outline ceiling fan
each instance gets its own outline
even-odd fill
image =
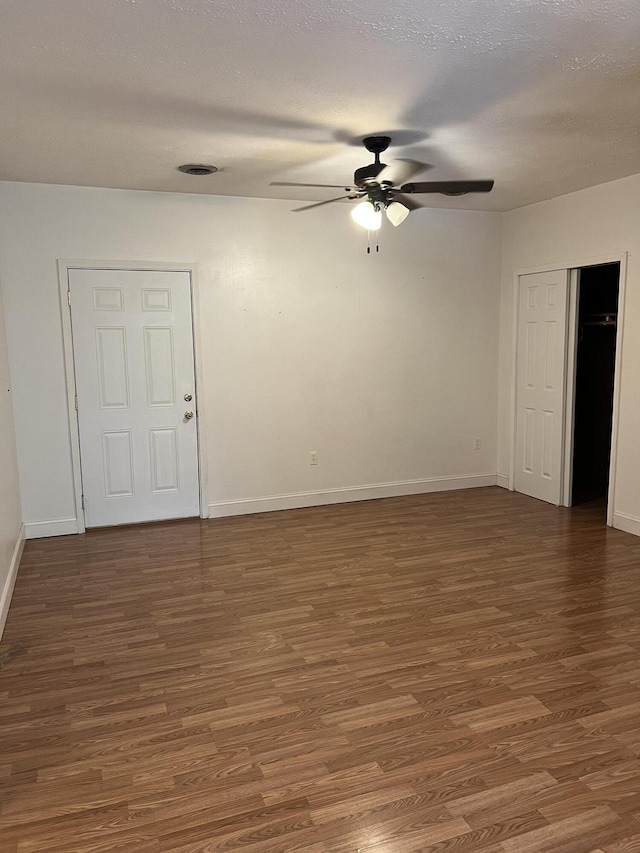
[[[390,146],[391,138],[387,136],[370,136],[363,139],[363,146],[375,156],[374,162],[355,171],[352,187],[344,187],[345,195],[297,208],[293,212],[299,212],[346,199],[361,201],[350,212],[356,222],[369,230],[377,230],[381,227],[383,209],[392,225],[397,226],[403,222],[411,211],[422,206],[418,201],[409,197],[413,194],[428,193],[438,193],[451,196],[458,196],[473,192],[489,192],[493,188],[494,180],[408,182],[412,177],[431,167],[427,164],[411,159],[396,159],[389,166],[380,161],[380,154]],[[331,185],[277,182],[272,182],[272,186],[319,188],[343,188],[342,185]]]

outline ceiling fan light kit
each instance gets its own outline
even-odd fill
[[[374,162],[356,170],[354,174],[353,187],[345,187],[345,195],[296,208],[293,212],[300,212],[345,199],[360,201],[350,213],[355,222],[371,231],[381,228],[383,208],[391,224],[397,227],[405,220],[411,211],[424,205],[409,197],[414,194],[438,193],[450,196],[458,196],[474,192],[490,192],[494,184],[494,180],[447,181],[408,183],[415,175],[430,168],[429,164],[410,159],[396,159],[389,165],[380,162],[380,154],[390,146],[391,138],[387,136],[370,136],[363,139],[363,146],[374,155]],[[274,182],[274,186],[339,188],[340,185],[328,185]]]

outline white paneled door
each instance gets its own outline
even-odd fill
[[[70,269],[69,282],[82,475],[86,527],[94,527],[199,515],[199,483],[190,276],[188,272]]]
[[[560,506],[562,495],[562,472],[564,429],[564,408],[566,377],[566,354],[568,274],[567,269],[519,276],[519,311],[517,349],[516,422],[514,480],[514,490]]]

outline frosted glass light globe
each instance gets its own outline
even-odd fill
[[[391,201],[386,208],[386,213],[387,217],[393,226],[398,226],[404,221],[409,214],[410,210],[406,206],[401,203],[396,201]]]
[[[352,217],[356,223],[370,230],[377,230],[381,227],[382,217],[381,211],[376,209],[371,201],[363,201],[354,207],[351,212]]]

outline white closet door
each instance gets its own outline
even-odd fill
[[[80,441],[82,479],[87,527],[104,526],[199,515],[199,483],[190,277],[187,272],[107,270],[69,270],[69,282]]]
[[[560,506],[562,495],[562,474],[566,372],[567,305],[568,297],[568,269],[550,272],[525,275],[519,277],[519,311],[517,357],[515,468],[514,479],[514,490]]]

